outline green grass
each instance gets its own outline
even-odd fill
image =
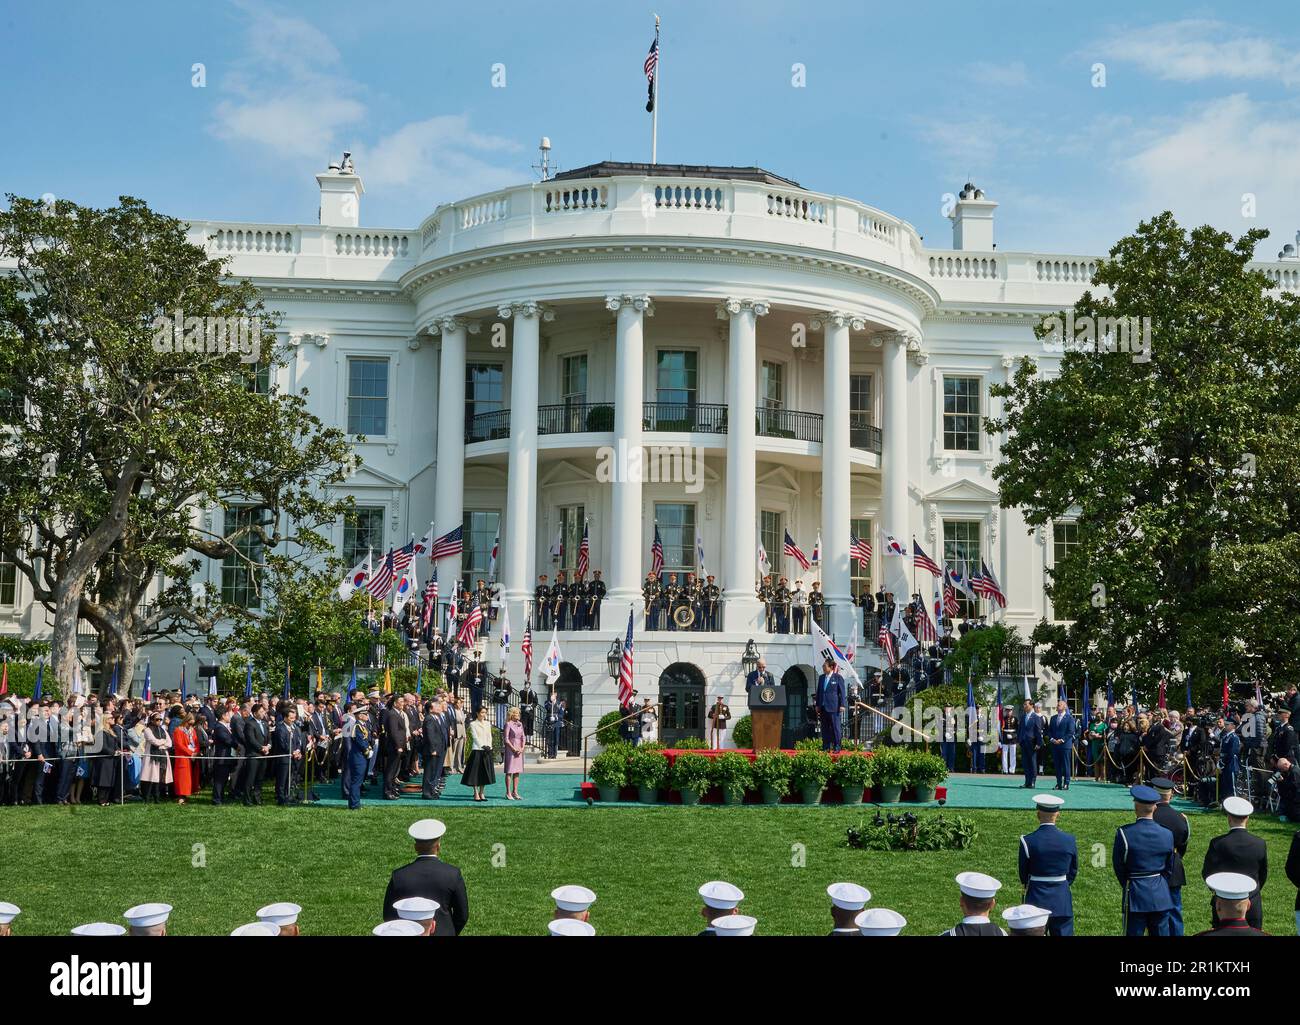
[[[600,934],[690,934],[701,928],[696,888],[708,879],[727,878],[747,892],[743,910],[756,916],[763,934],[823,934],[830,928],[825,886],[839,880],[857,881],[873,891],[872,905],[895,908],[909,920],[908,934],[937,934],[959,919],[953,877],[962,870],[983,870],[1004,881],[1002,906],[1020,901],[1015,869],[1018,835],[1034,824],[1030,813],[986,810],[962,811],[976,823],[980,838],[969,852],[883,853],[852,850],[842,845],[845,828],[870,812],[836,807],[660,807],[601,809],[429,809],[449,825],[443,856],[465,872],[472,911],[466,934],[541,934],[550,915],[549,890],[563,883],[582,883],[599,894],[591,916]],[[406,828],[425,809],[387,806],[361,810],[190,805],[0,809],[0,898],[22,906],[17,933],[56,934],[92,920],[119,921],[123,909],[155,899],[173,904],[172,934],[224,934],[248,920],[262,904],[290,899],[304,906],[301,922],[305,934],[364,934],[378,921],[388,873],[412,856]],[[1063,816],[1062,827],[1078,836],[1082,865],[1074,890],[1077,932],[1114,935],[1120,928],[1120,892],[1108,863],[1114,829],[1132,816],[1116,812],[1084,812]],[[1265,890],[1266,930],[1291,935],[1295,892],[1281,871],[1294,827],[1261,820],[1251,826],[1270,843],[1272,877]],[[1185,911],[1189,932],[1208,926],[1209,896],[1198,875],[1207,841],[1224,826],[1221,816],[1194,816]],[[1093,865],[1092,844],[1101,844],[1098,865]]]

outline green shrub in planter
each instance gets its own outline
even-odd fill
[[[675,742],[674,747],[679,750],[703,750],[709,748],[709,744],[705,739],[697,737],[685,737]]]
[[[777,750],[765,750],[757,755],[752,767],[753,782],[761,791],[764,803],[775,804],[790,791],[792,767],[792,757],[787,753]]]
[[[591,407],[586,418],[586,430],[590,432],[605,432],[612,431],[614,427],[614,407],[609,405],[599,405]]]
[[[922,790],[928,791],[931,796],[923,799],[933,799],[933,792],[948,777],[947,766],[941,756],[914,751],[909,753],[907,768],[907,783],[918,790],[918,800]]]
[[[872,782],[874,768],[872,759],[863,753],[853,752],[834,759],[831,778],[842,788],[845,803],[862,803],[864,789]]]
[[[910,751],[900,748],[887,748],[873,754],[873,779],[882,803],[895,803],[900,800],[903,788],[907,781],[911,755]]]
[[[799,749],[792,759],[791,772],[792,785],[801,793],[805,804],[817,803],[832,773],[833,763],[829,754],[821,750],[819,745],[815,747]]]
[[[679,755],[672,765],[670,777],[672,788],[678,791],[682,794],[684,804],[696,804],[712,786],[712,768],[709,759],[700,754],[687,754]]]
[[[626,752],[615,747],[601,752],[592,760],[590,772],[591,779],[599,789],[601,801],[612,801],[618,799],[619,790],[628,783],[628,760]]]
[[[744,756],[734,751],[724,753],[714,760],[711,767],[713,783],[721,788],[728,803],[741,803],[746,790],[752,786],[752,766]]]
[[[620,710],[615,710],[605,714],[599,719],[596,734],[597,741],[603,748],[608,749],[620,742],[627,743],[621,740],[619,722],[625,714]]]
[[[670,768],[668,758],[660,751],[638,747],[634,752],[628,762],[628,779],[631,784],[642,790],[657,791],[666,784]]]
[[[823,750],[820,740],[816,738],[807,738],[796,741],[794,748],[796,752],[810,751],[819,752]]]
[[[753,741],[752,730],[752,719],[748,714],[737,720],[733,728],[733,741],[736,747],[742,749],[751,749]]]

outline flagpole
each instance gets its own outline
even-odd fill
[[[662,50],[659,44],[660,38],[660,18],[656,13],[655,17],[656,31],[655,39],[656,43],[656,63],[653,86],[652,135],[652,147],[651,164],[657,164],[657,123],[659,108],[659,81],[661,72],[662,56]]]

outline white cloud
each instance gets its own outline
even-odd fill
[[[977,83],[1000,87],[1021,87],[1029,84],[1029,75],[1026,66],[1021,62],[996,63],[981,61],[969,64],[963,69],[966,76]]]
[[[1181,82],[1193,82],[1219,78],[1235,80],[1275,80],[1289,87],[1300,85],[1300,52],[1284,48],[1272,39],[1249,35],[1223,22],[1205,19],[1187,19],[1119,31],[1100,45],[1104,58],[1131,63],[1162,79]]]

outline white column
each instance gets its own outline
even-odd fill
[[[528,301],[501,305],[497,313],[501,319],[512,318],[511,348],[510,441],[508,460],[506,526],[502,541],[503,584],[504,598],[517,608],[532,596],[535,563],[537,510],[537,451],[540,320],[554,317],[535,302]]]
[[[437,454],[437,481],[434,505],[434,524],[439,535],[444,534],[463,522],[466,343],[467,323],[458,317],[444,317],[436,321],[430,328],[441,333],[439,377]],[[440,596],[450,595],[452,583],[460,578],[462,558],[458,555],[439,561]]]
[[[766,302],[750,299],[727,299],[717,310],[718,319],[729,319],[728,410],[726,505],[725,517],[727,542],[724,546],[724,630],[753,633],[763,626],[762,610],[756,595],[757,560],[756,453],[757,364],[756,331],[757,317],[767,314],[769,307]],[[777,559],[780,553],[769,553],[770,558]]]
[[[879,525],[879,541],[873,548],[880,554],[885,536],[891,534],[910,551],[912,542],[908,490],[908,418],[907,363],[910,338],[903,332],[889,332],[880,337],[884,347],[883,361],[882,492],[882,521]],[[883,567],[888,577],[881,580],[885,590],[893,590],[900,601],[911,592],[911,561],[881,555]],[[899,589],[900,574],[906,585]],[[941,557],[941,552],[930,554],[937,559]]]
[[[605,533],[610,545],[609,589],[605,608],[617,615],[602,622],[620,621],[629,604],[641,611],[641,575],[643,534],[642,523],[642,438],[644,387],[644,317],[653,315],[653,305],[647,295],[619,295],[606,297],[606,309],[617,313],[614,409],[614,472],[611,478],[611,522]]]
[[[846,640],[855,618],[852,607],[849,539],[851,531],[850,419],[850,329],[863,330],[865,320],[840,311],[831,311],[821,315],[825,341],[822,444],[822,548],[821,585],[831,612],[830,627],[841,640]]]

